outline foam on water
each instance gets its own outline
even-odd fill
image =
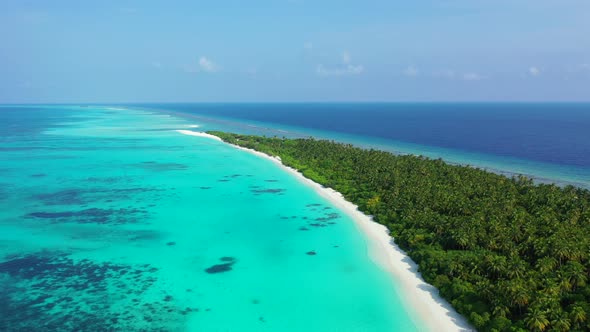
[[[127,109],[82,108],[72,107],[48,108],[36,117],[49,116],[59,109],[64,115],[59,121],[45,124],[45,130],[23,136],[5,136],[0,163],[0,282],[0,330],[47,329],[83,330],[250,331],[410,331],[419,329],[412,320],[389,276],[368,258],[366,241],[349,219],[315,193],[269,161],[235,149],[215,140],[177,133],[195,123],[172,116]]]

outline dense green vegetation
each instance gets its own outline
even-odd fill
[[[210,132],[225,141],[280,157],[285,164],[301,171],[306,177],[342,193],[348,200],[357,204],[361,211],[374,216],[376,221],[387,226],[395,240],[418,265],[425,280],[438,288],[443,296],[480,331],[590,331],[590,287],[588,283],[590,244],[590,191],[570,186],[562,188],[555,185],[535,184],[526,177],[511,178],[474,168],[447,164],[443,161],[414,156],[400,156],[376,150],[365,150],[348,145],[311,139],[283,139]]]

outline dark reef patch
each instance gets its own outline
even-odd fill
[[[160,189],[148,188],[129,188],[101,189],[103,188],[85,189],[73,188],[50,193],[46,193],[33,195],[33,198],[42,202],[46,205],[79,205],[97,202],[109,202],[121,200],[128,200],[137,195],[158,191],[162,191]]]
[[[225,263],[217,264],[213,265],[205,270],[206,273],[213,274],[222,273],[231,271],[233,268],[233,266],[237,261],[234,257],[226,256],[220,258],[220,262],[221,261]]]
[[[278,194],[282,193],[286,191],[285,189],[275,188],[272,188],[268,189],[255,189],[251,190],[252,193],[257,194]]]
[[[134,180],[131,177],[127,176],[116,176],[114,177],[89,177],[84,180],[91,183],[93,183],[112,184],[119,183],[130,183]]]
[[[313,256],[317,255],[318,254],[314,251],[308,251],[310,252],[306,252],[306,255]]]
[[[37,173],[35,174],[31,174],[30,177],[34,178],[38,178],[45,177],[48,175],[44,173]]]
[[[203,187],[198,187],[203,190],[207,190],[212,189],[212,187],[202,186]]]
[[[167,163],[151,161],[148,161],[137,164],[134,164],[133,166],[147,170],[154,171],[176,171],[185,170],[189,168],[187,165],[176,163]]]
[[[166,245],[169,246],[175,246],[176,244],[176,242],[167,242]]]
[[[81,259],[75,260],[63,253],[41,252],[36,254],[7,256],[0,264],[0,278],[3,282],[0,293],[0,331],[99,331],[136,330],[134,318],[140,314],[153,323],[149,329],[161,330],[168,326],[169,317],[163,313],[172,308],[166,299],[160,302],[141,303],[142,294],[149,290],[157,279],[155,274],[159,269],[146,264],[140,265],[125,265]],[[113,301],[117,301],[117,310],[113,310]],[[151,310],[147,311],[140,308],[148,305]]]
[[[264,182],[275,183],[280,181],[272,179],[268,179],[263,181],[266,181]]]
[[[330,213],[323,216],[324,217],[319,217],[314,220],[318,221],[327,221],[336,219],[340,218],[340,215],[337,213]]]
[[[208,273],[211,274],[213,274],[227,272],[232,270],[232,267],[233,263],[224,263],[222,264],[217,264],[210,267],[204,270]]]
[[[308,221],[308,226],[317,228],[321,228],[336,224],[333,220],[340,218],[340,215],[337,213],[327,213],[320,217],[316,217],[312,223],[312,221]],[[306,219],[308,218],[303,218]]]
[[[165,235],[162,233],[157,231],[151,230],[135,230],[131,231],[125,231],[123,235],[130,241],[153,241],[163,239],[161,238]]]
[[[77,205],[84,204],[88,202],[87,200],[83,199],[83,195],[88,192],[86,190],[68,189],[70,190],[64,190],[53,193],[47,194],[38,194],[33,196],[33,198],[43,201],[45,205]]]
[[[26,217],[40,219],[46,219],[50,220],[54,223],[72,223],[85,224],[89,223],[102,224],[122,224],[137,223],[146,219],[147,219],[148,215],[147,211],[140,209],[132,208],[110,209],[89,208],[87,209],[76,211],[48,212],[35,212],[27,214]]]

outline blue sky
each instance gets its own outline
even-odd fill
[[[25,102],[136,102],[343,101],[590,101],[590,0],[479,0],[351,1],[347,0],[155,1],[73,1],[58,0],[46,1],[4,0],[0,2],[0,103]]]

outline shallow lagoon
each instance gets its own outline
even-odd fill
[[[174,129],[187,129],[198,123],[159,113],[104,108],[51,106],[38,108],[33,115],[31,108],[0,109],[3,117],[12,116],[9,127],[2,127],[0,171],[0,277],[3,286],[0,290],[0,330],[59,328],[74,330],[142,330],[245,331],[410,331],[418,329],[413,322],[390,277],[368,258],[366,240],[352,222],[315,193],[269,161],[206,138],[181,135]],[[15,123],[31,131],[16,130]]]

